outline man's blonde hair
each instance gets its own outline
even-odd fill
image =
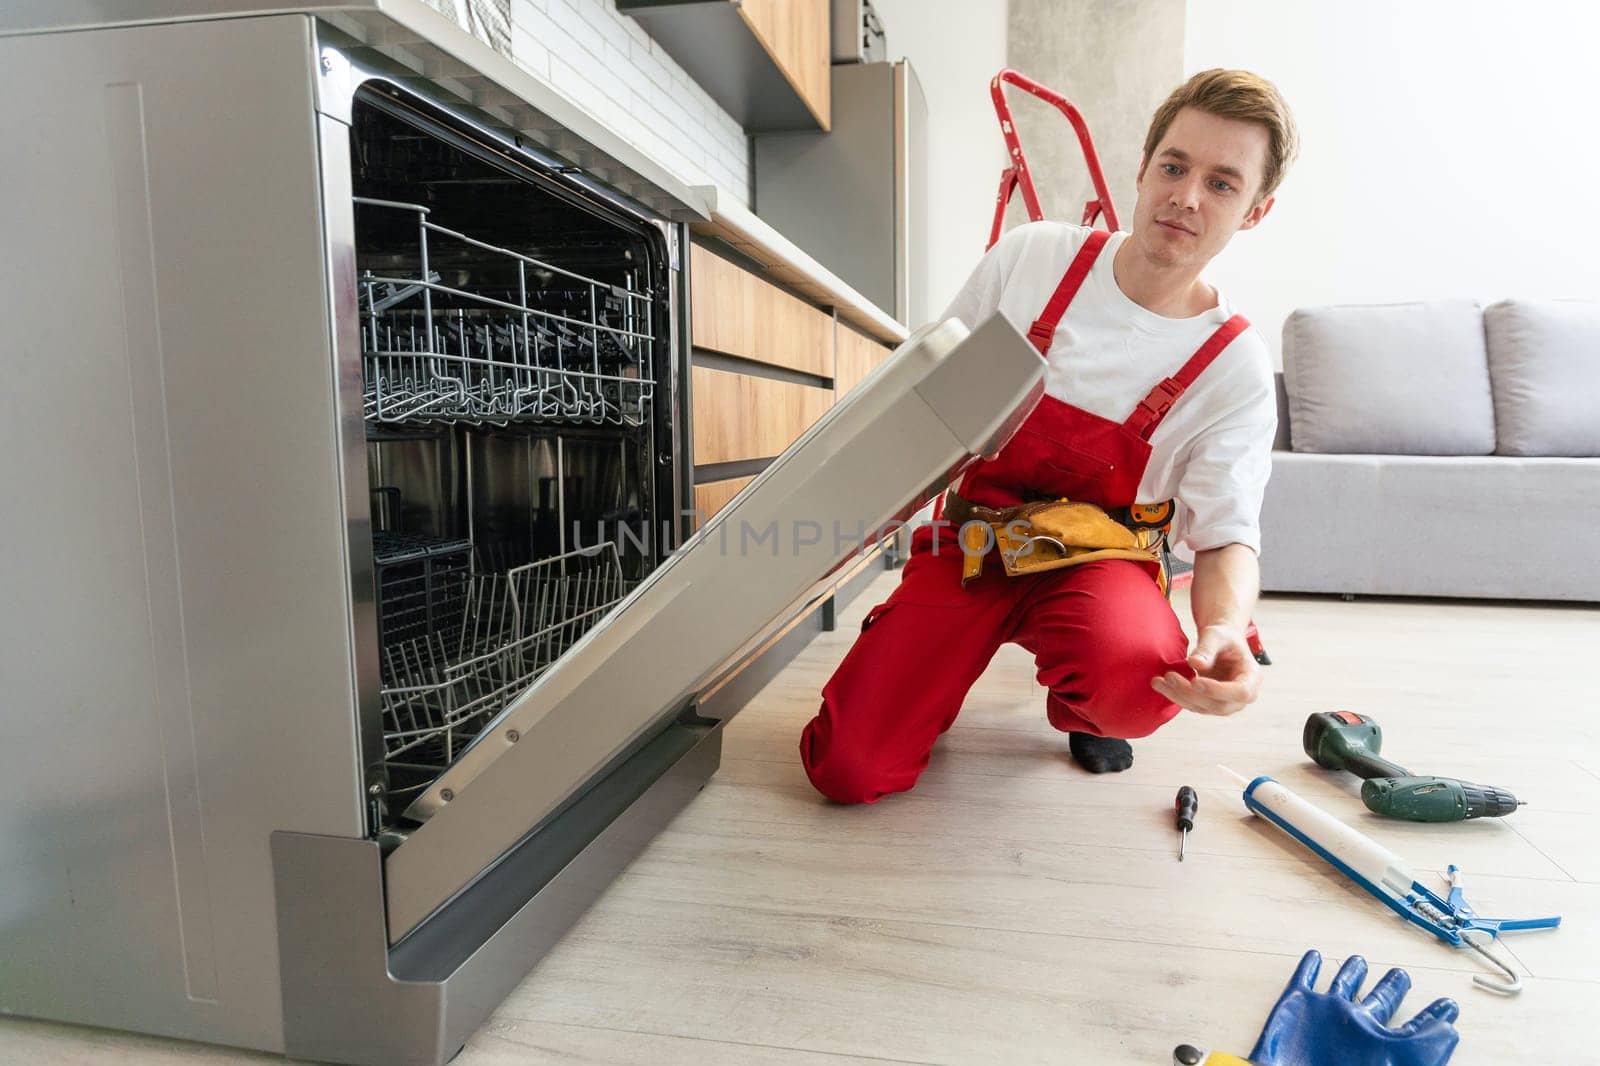
[[[1257,203],[1272,195],[1281,183],[1299,148],[1298,132],[1286,102],[1273,83],[1249,71],[1214,68],[1196,74],[1169,95],[1154,114],[1143,149],[1143,165],[1147,165],[1180,110],[1189,106],[1218,117],[1254,123],[1265,128],[1270,137],[1262,185],[1255,197]]]

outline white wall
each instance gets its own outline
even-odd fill
[[[1006,65],[1007,4],[998,0],[873,0],[885,28],[889,59],[908,58],[924,90],[928,106],[929,286],[927,305],[935,315],[943,310],[982,254],[987,238],[999,176],[1005,164],[1004,145],[989,98],[988,81]]]
[[[1600,138],[1594,134],[1597,89],[1594,48],[1600,20],[1590,6],[1549,0],[1412,0],[1345,0],[1338,4],[1287,4],[1279,0],[1188,0],[1184,75],[1215,66],[1251,68],[1281,88],[1302,129],[1303,151],[1268,219],[1255,231],[1238,235],[1207,274],[1277,347],[1283,320],[1296,306],[1463,296],[1488,301],[1504,297],[1600,299]]]
[[[1185,0],[1010,0],[1008,65],[1062,94],[1083,115],[1121,227],[1130,226],[1136,199],[1136,179],[1145,136],[1154,111],[1183,79]],[[1086,202],[1097,197],[1081,146],[1067,119],[1056,108],[1013,87],[1007,91],[1018,133],[1046,219],[1081,222]],[[1021,193],[1012,199],[1007,226],[1028,221]]]

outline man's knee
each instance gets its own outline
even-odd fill
[[[1099,734],[1128,740],[1148,736],[1175,717],[1180,708],[1150,686],[1152,680],[1175,668],[1175,663],[1183,661],[1183,649],[1166,648],[1158,640],[1122,640],[1110,642],[1083,664],[1083,668],[1063,684],[1052,689],[1052,695],[1064,701],[1073,714],[1093,724]]]
[[[1106,708],[1102,713],[1116,724],[1115,735],[1123,739],[1134,739],[1149,736],[1177,716],[1180,708],[1164,696],[1150,688],[1146,679],[1142,691],[1130,697],[1126,703],[1114,708]]]
[[[1056,728],[1074,732],[1089,731],[1097,735],[1127,740],[1149,736],[1175,717],[1180,708],[1152,689],[1146,693],[1136,691],[1121,693],[1102,690],[1086,696],[1078,693],[1051,694],[1049,718]]]
[[[882,769],[869,751],[863,747],[837,742],[823,732],[820,716],[808,724],[802,735],[800,746],[802,764],[809,779],[816,789],[827,798],[841,804],[874,803],[891,790],[884,787]]]

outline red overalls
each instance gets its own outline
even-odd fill
[[[1155,565],[1119,559],[1101,560],[1034,575],[1008,577],[992,551],[980,575],[962,587],[962,554],[955,529],[925,525],[916,530],[901,582],[863,621],[861,635],[822,691],[822,709],[803,731],[799,748],[808,777],[823,794],[842,803],[874,802],[886,794],[910,789],[927,764],[934,741],[953,723],[969,690],[1002,643],[1015,642],[1034,654],[1038,681],[1047,688],[1047,719],[1058,729],[1121,738],[1146,736],[1176,715],[1178,708],[1150,687],[1150,679],[1170,671],[1192,678],[1186,636],[1155,580]],[[958,493],[975,504],[1004,508],[1043,494],[1090,502],[1108,510],[1132,505],[1150,455],[1149,438],[1179,396],[1248,323],[1236,315],[1217,330],[1176,375],[1163,381],[1119,424],[1046,395],[997,457],[969,468]],[[1047,355],[1059,321],[1110,235],[1096,230],[1080,249],[1028,336],[1042,356]]]

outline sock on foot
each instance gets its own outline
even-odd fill
[[[1069,735],[1069,747],[1074,760],[1089,772],[1097,774],[1123,771],[1131,767],[1133,760],[1132,747],[1126,740],[1104,737],[1072,731]]]

